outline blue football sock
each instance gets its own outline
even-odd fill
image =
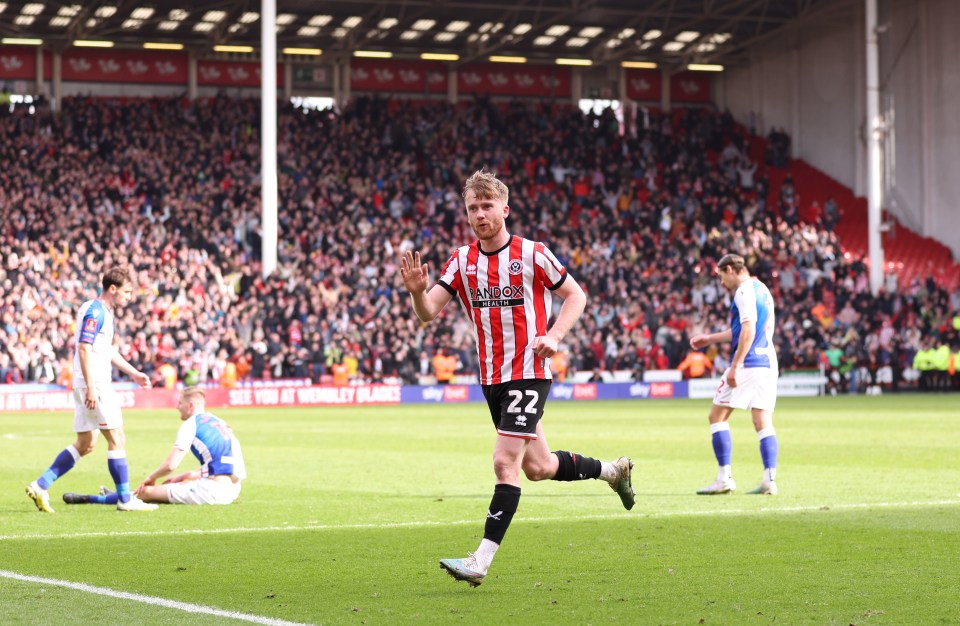
[[[732,452],[732,440],[728,422],[718,422],[710,426],[712,437],[712,444],[719,467],[729,466],[731,464]]]
[[[60,452],[53,463],[37,480],[38,486],[43,490],[49,489],[50,485],[73,467],[81,455],[72,444]]]
[[[117,504],[119,498],[117,493],[110,493],[106,495],[93,495],[89,496],[89,504],[106,504],[113,505]]]
[[[777,464],[778,452],[778,441],[773,426],[762,429],[758,433],[760,452],[765,472],[765,479],[774,481]]]
[[[129,473],[125,450],[112,450],[107,452],[108,462],[108,468],[117,488],[116,494],[120,502],[128,502],[131,496],[129,482]]]

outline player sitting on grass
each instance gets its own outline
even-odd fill
[[[177,407],[182,421],[173,448],[163,463],[138,486],[135,494],[145,502],[188,504],[230,504],[240,495],[242,480],[247,478],[240,444],[225,421],[205,411],[205,396],[202,388],[190,387],[183,391]],[[100,495],[64,494],[63,499],[68,504],[116,504],[117,494],[102,488]],[[201,463],[201,469],[179,474],[156,486],[156,481],[176,470],[189,450]]]

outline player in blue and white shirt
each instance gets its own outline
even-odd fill
[[[750,409],[758,436],[764,471],[763,479],[758,487],[748,493],[756,494],[777,495],[776,476],[778,443],[772,420],[777,394],[778,362],[773,340],[775,316],[773,300],[768,287],[748,273],[743,257],[728,253],[717,264],[717,274],[724,287],[734,294],[731,306],[731,328],[718,333],[697,335],[690,339],[691,348],[699,349],[718,342],[732,342],[735,348],[731,364],[722,377],[716,392],[709,417],[713,447],[720,468],[716,481],[696,493],[703,495],[730,493],[736,489],[731,470],[732,443],[728,421],[734,408]]]
[[[178,405],[178,409],[182,423],[171,451],[162,464],[141,483],[136,492],[141,499],[148,502],[187,504],[230,504],[240,495],[242,481],[247,477],[240,443],[226,422],[205,410],[205,396],[202,389],[191,386],[182,392]],[[155,482],[174,471],[189,451],[200,461],[200,469],[176,475],[158,486]]]
[[[129,485],[129,470],[126,457],[122,417],[119,398],[112,387],[112,366],[116,367],[143,388],[152,386],[149,377],[135,368],[120,355],[114,345],[114,311],[127,305],[133,296],[133,286],[129,270],[118,266],[106,272],[102,279],[102,291],[99,298],[84,302],[78,310],[74,340],[75,344],[73,393],[75,401],[74,430],[78,436],[75,443],[61,451],[47,471],[27,486],[26,492],[40,511],[52,513],[48,491],[50,485],[70,470],[79,458],[93,451],[101,431],[108,443],[107,460],[108,468],[116,486],[118,495],[117,508],[122,511],[156,510],[156,505],[146,504],[132,495]]]
[[[188,504],[230,504],[240,495],[242,481],[246,478],[245,464],[239,442],[226,422],[205,410],[205,396],[202,388],[188,387],[181,394],[177,409],[183,422],[179,429],[172,449],[163,463],[138,486],[135,494],[145,502]],[[69,504],[113,504],[118,496],[113,492],[102,490],[99,495],[64,494],[64,500]],[[189,451],[201,464],[200,469],[178,474],[158,486],[155,482],[176,470]]]

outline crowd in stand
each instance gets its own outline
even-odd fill
[[[783,169],[788,166],[791,155],[791,137],[782,129],[772,128],[768,136],[768,140],[765,155],[765,160],[766,164]]]
[[[279,265],[272,277],[260,278],[259,102],[221,98],[190,103],[180,99],[117,101],[68,98],[55,116],[47,107],[0,109],[0,316],[0,382],[71,382],[75,307],[94,296],[104,268],[128,263],[137,273],[137,299],[117,315],[125,358],[163,384],[179,381],[233,384],[244,379],[291,378],[341,382],[399,379],[410,384],[433,374],[437,355],[456,357],[455,374],[468,377],[479,370],[468,323],[456,306],[446,308],[441,323],[422,328],[413,314],[396,268],[401,252],[417,248],[435,273],[455,247],[471,240],[459,192],[466,177],[481,166],[496,171],[511,189],[509,231],[545,242],[589,293],[588,310],[555,362],[556,373],[632,371],[678,367],[687,358],[689,335],[728,327],[729,300],[712,274],[715,261],[729,250],[744,255],[752,272],[771,286],[777,306],[777,346],[782,368],[828,368],[836,388],[900,384],[922,347],[960,349],[960,292],[947,293],[931,280],[875,297],[868,290],[865,263],[843,253],[830,223],[805,223],[797,218],[803,197],[789,179],[775,192],[750,158],[745,134],[729,116],[701,109],[649,115],[646,127],[627,121],[625,132],[611,110],[596,115],[545,103],[475,101],[455,107],[439,101],[416,103],[360,98],[339,113],[281,108],[279,118]],[[730,352],[708,352],[711,369],[722,371]]]

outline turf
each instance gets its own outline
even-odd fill
[[[960,466],[957,462],[960,396],[781,399],[775,419],[780,443],[779,497],[745,496],[762,474],[756,438],[746,412],[733,415],[735,495],[711,497],[693,495],[716,474],[703,401],[551,403],[544,422],[552,447],[608,459],[626,453],[634,458],[637,505],[629,514],[602,482],[524,484],[520,510],[486,581],[477,590],[453,581],[438,568],[438,558],[464,556],[478,544],[493,483],[490,456],[495,435],[482,405],[220,411],[242,440],[250,477],[237,504],[213,508],[166,506],[156,513],[121,514],[107,506],[67,506],[59,500],[63,491],[91,491],[109,481],[103,445],[51,488],[56,515],[40,515],[22,491],[70,440],[71,417],[64,414],[0,415],[0,570],[73,582],[292,622],[335,624],[455,623],[472,624],[960,624],[956,567],[960,557]],[[36,583],[0,578],[0,624],[216,624],[240,622]],[[128,450],[134,482],[156,467],[169,450],[179,420],[173,412],[126,411]]]

